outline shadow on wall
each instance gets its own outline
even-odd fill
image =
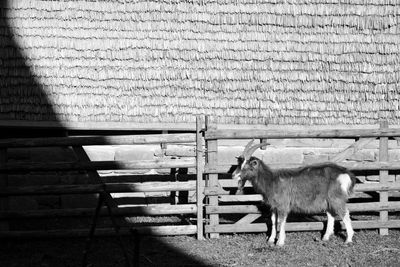
[[[20,48],[16,42],[10,23],[7,18],[9,14],[8,1],[0,1],[1,21],[0,62],[0,120],[52,121],[57,122],[57,118],[50,102],[44,90],[43,86],[37,82],[30,68],[27,66],[26,61]],[[23,133],[23,131],[16,131],[11,128],[8,132],[2,131],[2,135],[11,135],[11,130],[13,135]]]
[[[43,136],[62,136],[67,129],[62,129],[62,123],[57,121],[57,116],[42,85],[35,78],[30,68],[27,64],[22,51],[14,37],[13,30],[8,19],[9,11],[8,1],[0,1],[1,38],[0,39],[0,120],[8,120],[15,121],[22,120],[31,122],[34,127],[34,121],[52,121],[60,129],[52,131],[41,129],[30,129],[24,128],[16,122],[14,126],[0,132],[0,138]],[[22,255],[17,260],[12,256],[16,250],[24,249],[24,243],[17,240],[7,240],[15,245],[9,245],[2,248],[11,251],[3,251],[6,256],[2,256],[0,260],[0,265],[3,266],[1,262],[6,263],[11,263],[21,262],[22,266],[25,259],[28,266],[32,261],[32,259],[37,259],[43,256],[54,258],[54,259],[61,258],[66,261],[70,258],[74,257],[73,261],[76,261],[76,255],[70,254],[66,251],[62,251],[62,255],[58,255],[61,250],[45,248],[48,246],[53,246],[60,242],[56,239],[52,243],[47,241],[44,247],[38,246],[42,249],[35,249]],[[179,261],[191,266],[199,266],[204,265],[191,257],[170,246],[159,238],[150,238],[141,246],[148,247],[162,247],[164,252],[159,255],[155,254],[151,255],[153,259],[160,257],[156,262],[163,262],[167,264],[166,258],[180,259]],[[82,241],[82,252],[85,244],[83,239],[78,239]],[[107,257],[107,255],[103,254],[99,257]],[[35,243],[35,240],[28,241]],[[54,255],[49,255],[53,251]]]

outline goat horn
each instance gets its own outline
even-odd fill
[[[246,145],[242,153],[242,156],[245,157],[245,154],[246,156],[248,150],[249,150],[252,145],[254,141],[254,139],[253,139],[249,141]]]
[[[269,143],[263,142],[264,143],[257,144],[253,146],[247,150],[245,155],[244,156],[244,157],[247,161],[257,149],[264,146],[269,145]]]

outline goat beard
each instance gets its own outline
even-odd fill
[[[238,189],[236,193],[236,195],[243,195],[243,192],[246,181],[244,180],[238,180]]]

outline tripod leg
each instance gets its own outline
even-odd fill
[[[139,232],[137,231],[139,230],[134,229],[133,231],[132,229],[134,240],[134,256],[133,260],[134,266],[138,267],[140,264],[140,247],[141,237]]]
[[[107,209],[113,225],[115,231],[118,239],[118,241],[123,252],[124,256],[126,260],[126,263],[128,267],[132,267],[132,265],[129,259],[129,256],[127,251],[123,243],[121,235],[119,229],[120,231],[120,228],[116,222],[116,221],[113,214],[112,209],[106,200],[106,203]]]
[[[85,249],[83,253],[82,266],[82,267],[86,267],[87,265],[87,257],[90,249],[94,234],[97,225],[97,221],[102,205],[104,200],[102,194],[99,194],[99,197],[92,223],[90,230],[89,235],[86,241]]]

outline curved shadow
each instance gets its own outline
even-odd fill
[[[1,27],[0,48],[0,121],[13,121],[14,126],[10,127],[5,131],[0,131],[0,138],[43,136],[62,136],[67,129],[63,129],[61,122],[57,120],[57,116],[49,98],[43,85],[39,83],[31,69],[27,64],[22,50],[19,46],[15,38],[12,28],[8,19],[9,5],[9,1],[4,0],[0,2],[0,23]],[[54,250],[53,245],[61,241],[57,239],[48,241],[42,240],[30,240],[23,242],[8,239],[3,244],[2,249],[3,255],[10,255],[0,258],[0,265],[24,266],[24,261],[28,266],[32,261],[32,257],[36,257],[41,261],[41,256],[54,259],[56,263],[60,252],[59,248]],[[144,255],[140,255],[140,260],[143,265],[150,265],[142,261],[142,257],[145,259],[153,258],[153,262],[163,262],[167,267],[168,263],[167,258],[174,259],[171,265],[177,266],[179,262],[191,266],[205,266],[192,256],[186,255],[164,242],[159,238],[153,237],[151,238],[146,238],[146,244],[141,244]],[[58,130],[52,130],[39,128],[23,127],[21,121],[29,121],[31,126],[35,126],[35,122],[44,121],[52,121]],[[149,248],[162,248],[163,252],[158,256]],[[69,256],[74,258],[72,262],[76,262],[76,255],[66,255],[64,250],[63,255],[64,260],[68,260]],[[15,251],[29,249],[33,247],[32,251],[25,251],[15,258]],[[113,255],[97,254],[96,261],[101,261],[101,257],[110,257]],[[81,242],[82,248],[76,253],[82,253],[85,244],[83,240],[77,238],[78,242]],[[108,242],[109,238],[102,239],[97,237],[95,243]],[[72,238],[65,238],[65,244],[68,244]],[[147,250],[151,252],[151,256],[145,254]],[[23,244],[30,244],[28,248]],[[38,244],[39,250],[34,248]],[[94,250],[89,253],[96,253]],[[67,247],[66,251],[70,251]]]

